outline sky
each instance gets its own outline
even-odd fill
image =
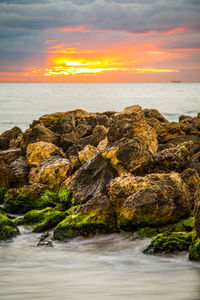
[[[200,81],[200,0],[0,0],[0,82],[168,82],[174,80],[190,82]]]

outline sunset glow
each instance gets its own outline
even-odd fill
[[[15,0],[15,4],[11,1],[4,0],[0,5],[0,11],[6,15],[9,11],[8,21],[0,21],[2,36],[0,46],[0,81],[54,82],[168,82],[173,80],[190,81],[200,81],[200,35],[199,6],[192,2],[190,6],[183,3],[175,2],[172,9],[168,0],[159,1],[155,0],[127,1],[113,0],[87,0],[83,1],[73,0],[60,0],[59,2],[51,0],[38,0],[36,4],[30,2],[23,5],[24,0]],[[29,15],[29,11],[33,17],[23,17]]]

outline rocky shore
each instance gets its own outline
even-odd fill
[[[146,254],[165,253],[188,250],[190,259],[200,261],[200,112],[196,117],[180,116],[179,122],[169,122],[155,109],[143,109],[138,105],[126,108],[123,112],[118,113],[111,111],[100,113],[90,113],[80,110],[45,115],[34,121],[24,133],[17,126],[0,135],[0,202],[2,206],[0,210],[0,240],[9,240],[21,233],[17,226],[24,225],[31,226],[33,231],[42,233],[38,245],[51,246],[51,240],[67,241],[72,238],[79,236],[89,236],[124,231],[130,232],[130,236],[135,239],[139,238],[152,237],[151,243],[143,250]],[[11,214],[22,214],[22,217],[14,219]]]

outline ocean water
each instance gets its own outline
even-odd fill
[[[55,300],[59,299],[80,300],[180,300],[200,300],[200,264],[189,261],[186,253],[163,256],[152,256],[143,254],[142,249],[148,244],[150,240],[131,240],[128,234],[115,234],[85,239],[79,238],[66,243],[53,242],[53,248],[41,248],[36,246],[40,235],[31,232],[28,228],[20,227],[21,234],[11,242],[0,242],[0,299],[5,300]],[[177,121],[180,114],[195,116],[200,110],[200,84],[196,83],[116,84],[42,84],[38,83],[30,84],[25,83],[15,84],[0,83],[0,133],[16,125],[24,129],[35,119],[44,114],[59,111],[65,111],[80,108],[93,112],[110,110],[121,111],[127,106],[138,104],[145,108],[156,108],[171,121]]]
[[[16,125],[25,130],[33,120],[44,114],[61,111],[66,111],[79,108],[84,109],[90,112],[101,112],[109,110],[122,111],[125,107],[138,104],[145,108],[157,108],[169,121],[177,121],[180,114],[195,116],[200,110],[200,83],[123,83],[87,84],[53,83],[0,83],[0,133],[11,128]]]

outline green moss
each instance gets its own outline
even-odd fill
[[[49,212],[45,213],[44,218],[44,219],[32,227],[34,232],[39,232],[53,228],[59,224],[66,216],[66,213],[58,211],[52,211],[54,212]]]
[[[42,209],[48,206],[53,206],[53,208],[56,204],[52,201],[48,199],[42,198],[43,197],[36,199],[30,194],[32,193],[23,193],[19,191],[15,191],[14,193],[8,191],[5,196],[4,201],[4,208],[6,212],[13,213],[25,213],[34,209]]]
[[[5,214],[0,213],[0,240],[8,240],[14,237],[18,234],[19,234],[19,231],[17,227],[14,222],[9,219]]]
[[[200,238],[197,237],[195,233],[194,235],[193,233],[192,242],[189,248],[189,259],[191,260],[200,261]]]
[[[80,213],[75,215],[69,216],[60,223],[58,225],[55,229],[54,234],[54,239],[65,241],[67,241],[72,238],[79,236],[91,236],[102,233],[108,233],[113,232],[113,230],[112,225],[108,225],[103,222],[103,220],[101,220],[101,216],[97,217],[95,213],[92,213],[88,215],[82,214]]]
[[[158,234],[157,230],[155,228],[145,227],[146,228],[141,228],[137,231],[133,233],[132,238],[133,240],[138,239],[150,238]]]
[[[153,237],[151,243],[145,248],[143,252],[148,254],[159,253],[168,253],[178,251],[188,250],[192,240],[192,233],[179,232],[175,232],[169,233],[170,232],[166,232]]]
[[[4,202],[4,198],[6,193],[8,190],[8,188],[6,187],[0,187],[0,203],[3,203]]]
[[[166,231],[169,232],[189,232],[193,230],[194,226],[195,219],[194,217],[190,217],[190,218],[182,220],[177,223],[173,224],[171,224],[161,227],[157,229],[158,233],[161,233]]]
[[[53,228],[57,225],[69,214],[65,212],[56,211],[56,210],[50,207],[49,207],[42,210],[33,210],[27,213],[26,213],[24,217],[16,220],[15,222],[18,226],[23,224],[32,226],[34,232],[39,232]]]

